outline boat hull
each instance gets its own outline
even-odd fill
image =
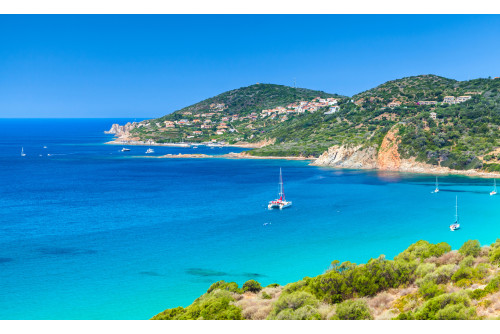
[[[272,210],[273,209],[278,209],[282,210],[282,209],[290,207],[292,204],[292,202],[273,202],[275,201],[268,203],[268,209]]]

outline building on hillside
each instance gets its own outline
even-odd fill
[[[456,103],[456,100],[454,96],[445,96],[443,100],[443,103],[454,104]]]
[[[326,115],[333,114],[339,111],[340,109],[340,107],[338,106],[332,106],[328,111],[324,113]]]
[[[437,101],[418,101],[418,105],[437,105]]]
[[[401,102],[397,101],[398,100],[394,100],[387,105],[389,108],[393,108],[397,107],[401,105]]]
[[[201,131],[193,131],[193,134],[196,135],[201,135],[204,133]]]
[[[434,112],[431,112],[430,114],[430,118],[435,120],[437,116],[438,115]]]
[[[472,98],[470,97],[472,96],[463,95],[465,96],[460,96],[456,98],[456,103],[461,103],[466,101]]]

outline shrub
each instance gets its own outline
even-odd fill
[[[427,300],[435,297],[441,294],[445,293],[444,289],[432,282],[425,282],[427,283],[421,285],[419,288],[419,292],[422,297]]]
[[[436,269],[436,265],[433,263],[422,263],[421,262],[415,271],[416,276],[419,277],[423,277],[432,272]]]
[[[491,293],[493,293],[499,290],[500,290],[500,276],[497,276],[491,280],[486,286],[484,289],[476,289],[470,292],[469,293],[470,297],[477,300],[482,298]]]
[[[415,319],[419,320],[456,319],[473,319],[476,315],[475,309],[469,306],[471,305],[470,300],[466,293],[460,292],[440,295],[429,300],[415,313]]]
[[[341,303],[337,305],[336,312],[334,319],[339,320],[369,320],[373,318],[367,305],[365,301],[359,299],[357,300],[348,300]]]
[[[313,316],[312,315],[311,311],[319,306],[319,301],[313,296],[311,294],[304,291],[298,291],[288,294],[282,294],[279,299],[275,302],[268,319],[295,319],[295,317],[302,317],[306,314]],[[304,307],[308,308],[299,312],[295,312]]]
[[[207,293],[209,293],[213,291],[218,289],[220,290],[224,290],[237,293],[241,293],[237,283],[233,282],[225,282],[223,279],[212,284],[207,291]]]
[[[259,282],[258,282],[254,280],[247,280],[249,281],[245,282],[242,288],[242,289],[245,293],[247,291],[255,293],[259,292],[262,288]]]
[[[497,239],[495,243],[490,246],[489,254],[489,258],[492,263],[498,264],[500,261],[500,239]]]
[[[272,298],[269,294],[264,291],[263,291],[261,295],[261,298],[264,299],[272,299]]]
[[[446,253],[451,251],[451,247],[448,243],[443,242],[436,244],[432,244],[424,240],[420,240],[413,244],[404,251],[394,258],[396,260],[400,260],[409,261],[417,259],[423,260],[432,257],[438,257]]]
[[[480,244],[478,240],[469,240],[462,245],[458,252],[463,255],[466,256],[471,256],[475,257],[479,255],[481,248]]]
[[[231,304],[234,300],[229,291],[221,290],[216,290],[213,292],[205,294],[196,300],[189,306],[185,308],[180,307],[173,309],[167,310],[159,314],[152,318],[154,320],[194,320],[198,319],[213,320],[239,320],[243,319],[241,309]]]

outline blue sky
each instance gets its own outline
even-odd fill
[[[500,16],[436,15],[208,15],[155,15],[151,16],[113,15],[86,16],[82,15],[1,15],[0,20],[0,117],[157,117],[228,90],[260,82],[292,85],[295,77],[297,86],[347,95],[352,95],[390,80],[406,76],[431,73],[459,80],[500,75]]]

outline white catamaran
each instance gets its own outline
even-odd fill
[[[438,179],[436,176],[435,186],[435,190],[431,193],[437,193],[439,192],[439,188]]]
[[[497,194],[496,179],[494,179],[494,189],[490,192],[490,196],[495,195]]]
[[[458,215],[458,196],[456,196],[456,210],[455,219],[455,223],[450,225],[450,230],[453,231],[460,229],[460,227]]]
[[[280,176],[279,189],[278,198],[274,200],[269,202],[268,207],[268,209],[272,209],[279,208],[280,210],[291,206],[293,202],[289,201],[286,201],[285,196],[283,184],[282,174],[281,167],[280,170]]]

